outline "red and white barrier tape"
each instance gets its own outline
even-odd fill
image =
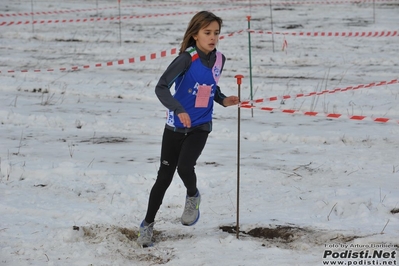
[[[89,22],[111,21],[115,20],[138,19],[142,18],[157,17],[179,15],[194,14],[199,11],[191,11],[189,12],[181,12],[161,14],[157,14],[141,15],[117,17],[101,18],[95,18],[73,19],[40,20],[26,21],[22,21],[0,22],[0,26],[24,25],[29,24],[54,24],[58,23]],[[325,3],[323,4],[342,3],[358,3],[360,2],[355,0],[353,1],[346,1],[324,2],[296,2],[296,4],[320,4]],[[209,11],[213,11],[211,12],[241,9],[249,7],[247,4],[242,6],[226,8],[213,9]],[[251,7],[263,6],[267,6],[270,4],[264,3],[260,4],[253,4],[249,6]],[[284,3],[280,3],[277,5],[295,5],[295,3],[286,2]],[[363,0],[364,2],[371,1],[376,1],[374,0]],[[396,0],[386,0],[388,2]],[[28,15],[30,13],[23,13]],[[382,3],[384,0],[380,0]],[[45,11],[40,13],[46,13]]]
[[[284,109],[269,107],[258,107],[251,105],[246,104],[242,104],[241,103],[240,108],[249,109],[254,109],[254,108],[270,112],[279,112],[287,114],[301,114],[307,116],[321,116],[329,119],[333,119],[346,118],[350,120],[363,121],[371,121],[381,123],[392,123],[399,124],[399,120],[389,119],[391,118],[379,117],[375,118],[366,116],[358,115],[348,115],[350,116],[340,114],[332,113],[324,113],[309,111],[301,111],[290,109]]]
[[[121,20],[134,19],[139,19],[157,17],[175,16],[180,15],[194,14],[199,11],[190,11],[188,12],[179,12],[160,14],[137,15],[116,17],[91,18],[75,19],[58,19],[52,20],[54,19],[44,20],[34,20],[20,21],[0,22],[0,26],[6,26],[34,24],[48,24],[71,23],[77,23],[111,21]],[[245,6],[238,6],[240,7],[235,7],[215,9],[212,10],[213,12],[230,10],[241,9],[245,8]]]
[[[111,9],[116,9],[118,6],[111,6],[113,7],[93,8],[86,9],[66,10],[40,11],[36,12],[10,13],[0,14],[0,17],[15,17],[20,16],[43,15],[56,15],[73,13],[82,12],[86,12],[102,10]],[[219,4],[217,5],[226,4],[231,4],[235,2],[247,2],[247,0],[229,0],[231,1],[217,2],[205,2],[207,1],[199,2],[171,3],[140,5],[123,5],[122,8],[145,8],[158,7],[179,6],[200,5]],[[347,1],[309,1],[301,2],[303,1],[294,2],[290,2],[272,3],[276,6],[282,5],[287,6],[298,5],[321,4],[325,4],[329,5],[334,4],[350,4],[355,3],[357,4],[367,2],[372,2],[389,3],[396,0],[361,0],[363,1],[355,0],[351,0]],[[270,4],[261,4],[266,6]],[[251,4],[246,7],[251,7]]]
[[[132,16],[112,17],[87,18],[79,19],[59,19],[51,20],[53,19],[45,20],[21,21],[13,22],[15,21],[7,22],[0,22],[0,26],[24,25],[31,24],[48,24],[71,23],[99,22],[104,21],[115,21],[121,19],[121,20],[134,19],[138,19],[154,17],[173,16],[180,15],[193,14],[198,12],[196,11],[192,11],[190,12],[179,12],[163,14],[136,15]]]
[[[297,36],[318,37],[388,37],[399,36],[399,32],[397,31],[384,31],[362,32],[298,32],[279,32],[263,31],[261,30],[257,31],[252,31],[251,29],[251,33],[267,34],[288,35]]]
[[[380,32],[371,32],[365,33],[367,32],[344,33],[337,33],[337,36],[353,37],[357,37],[357,36],[361,37],[365,36],[370,37],[378,37],[387,36],[399,36],[398,31],[382,31]],[[45,70],[22,70],[16,71],[17,70],[12,70],[2,71],[0,68],[0,74],[3,73],[29,72],[50,72],[56,70],[52,68]],[[111,62],[96,64],[95,67],[108,66],[125,64],[120,62],[130,61],[135,59],[129,58],[131,59],[126,59],[118,60],[116,64]],[[239,31],[226,34],[227,35],[222,35],[218,38],[221,40],[225,39],[227,37],[232,37],[238,34],[244,33],[248,30],[239,30]],[[82,69],[91,68],[90,66],[86,66],[80,67],[74,66],[70,68],[59,68],[58,70],[62,71]],[[165,57],[161,55],[154,58],[152,56],[158,54],[153,52],[149,58],[152,59],[163,57]],[[146,56],[140,56],[140,59],[135,61],[145,61],[146,59],[142,60],[142,58],[146,58]],[[298,35],[295,33],[289,33],[296,36]],[[165,54],[166,51],[162,51],[161,54]],[[176,51],[176,48],[171,49]],[[258,31],[263,33],[263,31]],[[284,32],[280,34],[285,34]],[[322,36],[327,36],[326,34]],[[175,54],[174,52],[170,54]],[[310,35],[305,35],[308,36]],[[320,36],[322,35],[317,35]]]
[[[277,3],[277,5],[303,5],[322,4],[332,5],[335,4],[352,4],[371,3],[377,3],[375,2],[382,3],[387,3],[394,2],[397,0],[340,0],[336,1],[303,1],[291,2],[287,2]],[[273,5],[275,5],[274,2]]]
[[[42,70],[38,69],[34,70],[21,70],[17,71],[13,70],[4,71],[0,71],[0,73],[13,73],[20,72],[24,73],[29,72],[43,72],[66,71],[74,71],[84,69],[97,68],[107,66],[114,66],[127,64],[131,64],[137,62],[145,61],[165,57],[169,55],[173,55],[177,54],[177,48],[173,48],[173,49],[166,51],[162,51],[158,53],[152,53],[148,56],[144,55],[136,58],[122,59],[123,60],[112,61],[104,63],[99,63],[92,65],[74,66],[67,68],[64,67],[56,69],[52,68]]]
[[[58,68],[38,69],[34,69],[28,70],[29,69],[19,70],[0,70],[0,74],[4,74],[8,73],[11,74],[18,73],[37,72],[35,73],[44,72],[67,71],[74,71],[84,69],[90,69],[95,68],[112,66],[128,64],[150,60],[151,60],[177,54],[177,48],[172,48],[171,50],[158,52],[159,53],[151,53],[149,56],[143,55],[136,58],[123,59],[111,62],[102,63],[98,63],[94,65],[73,66],[68,68],[64,67]],[[232,34],[227,36],[233,36]]]
[[[317,95],[317,96],[325,94],[330,94],[338,92],[343,92],[351,90],[355,90],[365,88],[377,87],[379,86],[390,85],[399,83],[399,79],[394,79],[390,81],[371,82],[373,83],[366,84],[362,84],[355,86],[350,86],[343,88],[338,88],[331,90],[322,90],[324,91],[306,93],[306,94],[302,93],[294,95],[290,95],[276,96],[264,98],[260,98],[253,100],[248,100],[242,101],[243,105],[273,101],[299,98],[304,97],[308,97]]]
[[[32,12],[16,13],[12,13],[0,14],[0,17],[16,17],[21,16],[44,15],[58,15],[74,13],[83,12],[91,12],[110,9],[117,9],[119,6],[109,6],[111,7],[95,8],[82,9],[70,10],[62,10],[44,11]],[[120,7],[124,9],[129,8],[143,8],[164,7],[183,6],[200,5],[204,5],[215,4],[219,5],[230,4],[233,2],[245,2],[248,0],[229,0],[231,1],[213,2],[185,2],[175,3],[175,2],[155,4],[143,4],[127,5],[123,5]]]
[[[0,17],[14,17],[23,16],[42,15],[58,15],[74,13],[81,12],[96,11],[110,9],[115,9],[119,7],[115,6],[113,7],[98,8],[86,9],[66,10],[43,11],[33,12],[16,13],[12,13],[0,14]]]
[[[233,32],[226,35],[228,38],[235,35],[244,33],[248,31],[255,34],[272,34],[288,36],[287,35],[295,36],[318,37],[392,37],[399,36],[399,30],[391,31],[381,31],[359,32],[277,32],[258,30],[238,30],[240,31]],[[224,36],[220,36],[220,40],[224,38]]]

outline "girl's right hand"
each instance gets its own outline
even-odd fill
[[[189,128],[191,127],[191,120],[189,115],[187,114],[189,113],[181,113],[179,114],[178,115],[178,116],[180,120],[180,121],[183,125],[184,127]]]

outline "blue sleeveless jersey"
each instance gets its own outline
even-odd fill
[[[217,59],[213,67],[209,68],[203,65],[194,47],[190,47],[185,51],[189,52],[192,58],[192,63],[190,67],[183,76],[180,77],[175,80],[175,94],[172,96],[179,101],[189,115],[191,120],[191,127],[193,127],[210,122],[212,119],[214,97],[222,66],[222,55],[220,52],[216,52]],[[199,86],[201,85],[210,86],[211,88],[207,106],[205,107],[196,107],[196,100]],[[178,117],[174,112],[169,110],[167,120],[167,125],[178,128],[185,128]]]

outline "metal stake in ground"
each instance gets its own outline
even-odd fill
[[[34,23],[35,25],[34,20],[34,7],[33,0],[31,0],[31,11],[32,25],[32,33],[34,33]]]
[[[248,38],[249,56],[249,62],[250,80],[250,94],[251,106],[253,105],[252,100],[253,102],[253,92],[252,75],[252,62],[251,45],[251,26],[250,24],[251,16],[247,16],[248,24]],[[251,108],[251,115],[253,118],[253,108]]]
[[[237,79],[238,91],[238,97],[239,101],[238,110],[238,115],[237,120],[238,118],[237,126],[238,124],[237,135],[237,203],[236,224],[236,238],[239,239],[239,206],[240,178],[240,110],[241,92],[241,87],[243,75],[236,75],[235,78]]]
[[[122,0],[118,0],[119,17],[119,41],[121,47],[122,44],[121,29],[121,10],[120,1]]]

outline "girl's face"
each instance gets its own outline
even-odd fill
[[[217,21],[213,21],[207,26],[203,28],[195,35],[193,37],[196,42],[196,45],[198,49],[199,49],[206,54],[207,54],[215,49],[217,44],[219,40],[219,36],[220,32],[219,25]]]

